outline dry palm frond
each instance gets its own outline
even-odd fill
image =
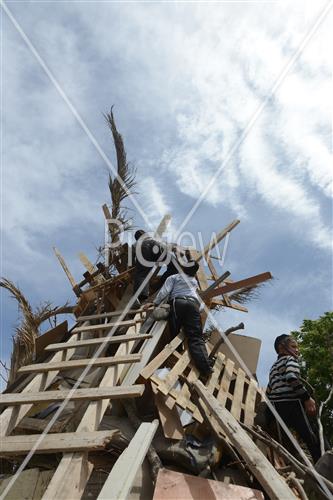
[[[260,290],[264,285],[262,282],[261,284],[245,287],[229,295],[229,299],[240,304],[244,304],[249,302],[249,301],[258,299],[260,295]]]
[[[128,211],[122,207],[122,203],[125,198],[132,194],[132,190],[136,184],[135,179],[135,170],[127,161],[126,152],[121,134],[117,130],[112,110],[111,108],[110,113],[105,115],[106,120],[113,136],[117,159],[117,176],[114,178],[109,174],[109,188],[111,196],[112,205],[111,210],[111,215],[113,219],[117,219],[123,226],[123,230],[126,231],[130,226],[130,220],[128,217]],[[119,227],[115,225],[110,226],[111,239],[112,243],[118,241],[120,232]]]
[[[203,337],[205,342],[209,340],[212,334],[217,330],[215,325],[213,323],[209,322],[203,333]]]
[[[18,369],[22,366],[33,361],[35,354],[35,347],[36,339],[40,334],[39,327],[44,321],[59,314],[68,314],[73,312],[73,307],[66,304],[60,307],[52,307],[51,303],[47,302],[38,307],[33,311],[32,307],[19,288],[10,281],[2,277],[0,281],[0,286],[8,291],[18,304],[20,315],[20,322],[19,326],[15,327],[15,332],[13,336],[13,348],[11,358],[11,363],[9,375],[9,384],[15,380]]]

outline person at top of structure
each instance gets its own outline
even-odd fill
[[[198,284],[195,276],[199,268],[198,263],[191,261],[182,266],[182,272],[168,277],[154,300],[154,305],[156,306],[166,301],[171,305],[170,320],[171,335],[176,336],[179,332],[181,326],[187,339],[190,355],[195,365],[203,376],[206,377],[212,372],[211,364],[203,338],[203,333],[200,312],[200,304],[197,293]]]
[[[165,251],[165,249],[162,244],[151,237],[143,230],[137,230],[134,235],[136,242],[134,246],[135,254],[135,258],[133,284],[133,293],[135,294],[146,279],[152,267],[161,257]],[[138,304],[148,298],[150,292],[149,285],[149,279],[140,292],[137,301]]]
[[[297,342],[292,336],[284,334],[275,338],[274,347],[278,355],[277,359],[272,366],[269,375],[269,381],[266,392],[267,396],[287,426],[297,432],[308,448],[315,463],[320,457],[320,450],[318,440],[311,426],[307,416],[312,417],[316,416],[316,404],[305,387],[300,377],[299,351]]]

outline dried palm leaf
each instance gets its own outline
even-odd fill
[[[68,314],[73,312],[73,306],[69,306],[68,303],[60,307],[52,307],[51,303],[47,302],[37,307],[34,312],[31,305],[22,292],[15,284],[5,278],[0,278],[0,287],[6,289],[17,302],[19,308],[20,324],[15,327],[15,332],[13,336],[13,348],[11,356],[11,363],[8,384],[12,383],[16,379],[17,372],[20,367],[33,361],[35,356],[35,351],[36,339],[40,334],[39,326],[45,321],[59,314]]]
[[[249,301],[258,299],[260,295],[260,290],[264,285],[263,283],[255,285],[246,287],[245,287],[233,293],[228,296],[230,300],[236,302],[240,304],[244,304],[249,302]]]
[[[133,189],[136,184],[135,178],[136,172],[134,168],[127,162],[127,158],[122,136],[117,130],[112,109],[111,107],[110,113],[105,115],[105,118],[112,133],[114,143],[116,151],[117,161],[117,176],[113,178],[110,173],[109,178],[109,188],[111,196],[111,200],[112,204],[111,209],[111,215],[113,219],[117,219],[123,226],[123,230],[126,231],[131,225],[131,221],[128,217],[128,211],[122,207],[122,203],[129,195],[133,193]],[[120,228],[116,225],[112,225],[110,229],[111,240],[113,244],[119,240]]]
[[[215,325],[211,322],[209,321],[203,333],[203,337],[205,342],[207,342],[210,338],[213,333],[217,330]]]

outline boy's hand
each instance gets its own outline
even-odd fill
[[[147,303],[143,305],[142,308],[144,310],[146,310],[152,307],[153,306],[155,305],[152,303]]]
[[[316,405],[315,401],[311,398],[310,398],[304,402],[305,410],[308,416],[315,416],[316,414]]]

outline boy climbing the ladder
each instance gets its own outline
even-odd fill
[[[171,306],[170,323],[172,336],[176,336],[179,332],[180,328],[182,327],[188,342],[188,346],[191,357],[195,365],[200,372],[202,376],[206,378],[212,371],[211,364],[203,338],[202,326],[200,312],[200,305],[196,291],[198,286],[195,276],[199,267],[198,263],[192,261],[185,264],[182,269],[186,276],[181,273],[172,275],[168,277],[154,300],[154,305],[156,306],[166,299]]]
[[[275,351],[277,352],[278,356],[270,371],[268,387],[266,392],[269,399],[287,426],[297,432],[308,448],[315,463],[320,457],[320,450],[318,440],[311,427],[307,415],[311,417],[316,416],[316,404],[303,384],[300,378],[300,366],[298,360],[299,352],[297,342],[289,335],[284,334],[277,337],[274,344]]]

